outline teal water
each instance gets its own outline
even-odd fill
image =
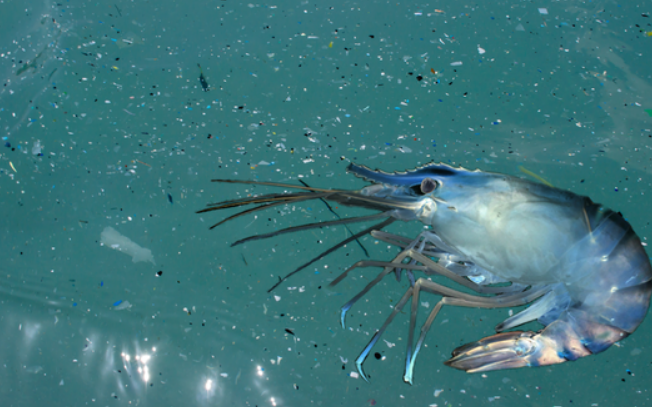
[[[316,230],[229,248],[238,239],[288,226],[335,218],[320,201],[241,217],[211,231],[207,227],[236,212],[194,214],[208,203],[277,190],[270,188],[210,183],[214,177],[297,183],[299,177],[313,187],[360,188],[365,184],[344,171],[350,161],[389,171],[406,169],[434,161],[527,177],[528,172],[622,212],[645,243],[649,230],[652,117],[650,9],[648,2],[449,2],[241,3],[228,1],[156,2],[6,1],[0,3],[0,137],[0,254],[0,323],[4,340],[0,352],[0,399],[3,406],[51,405],[426,406],[524,405],[547,406],[650,406],[651,324],[649,317],[632,336],[602,354],[562,365],[469,375],[443,366],[453,348],[491,334],[509,311],[443,308],[417,361],[414,386],[402,383],[408,315],[399,315],[375,349],[385,358],[370,357],[365,366],[371,383],[353,377],[355,359],[408,286],[387,278],[349,312],[347,330],[339,326],[339,309],[378,271],[361,269],[334,289],[325,288],[336,275],[366,255],[355,243],[319,261],[268,295],[267,291],[280,277],[348,235],[344,227]],[[111,239],[101,237],[107,226],[134,242],[135,257],[110,248]],[[372,259],[389,260],[396,250],[367,237],[360,240]],[[389,231],[415,237],[421,224],[392,224]],[[334,208],[342,217],[363,213],[350,208]],[[422,296],[422,314],[438,300]]]

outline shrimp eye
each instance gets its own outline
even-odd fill
[[[434,191],[437,187],[437,182],[431,178],[426,178],[422,180],[420,187],[421,193],[425,195],[430,193]]]
[[[416,195],[421,196],[425,195],[434,191],[437,187],[437,182],[431,178],[426,178],[418,185],[412,186],[411,189]]]

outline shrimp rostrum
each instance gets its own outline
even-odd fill
[[[652,291],[652,268],[639,238],[621,215],[574,193],[504,174],[475,171],[432,163],[411,171],[386,173],[350,163],[348,171],[372,184],[357,191],[337,190],[255,181],[219,180],[213,181],[297,188],[302,192],[263,195],[209,205],[200,213],[252,204],[260,205],[231,216],[215,225],[240,216],[276,206],[317,199],[380,211],[376,214],[297,226],[243,239],[233,244],[319,227],[375,220],[385,220],[354,235],[298,268],[292,274],[345,244],[366,234],[400,248],[399,254],[392,260],[359,261],[330,283],[335,285],[344,279],[351,270],[362,267],[379,267],[383,270],[359,293],[342,307],[341,320],[343,327],[347,311],[389,273],[394,273],[398,279],[404,272],[411,285],[355,362],[359,372],[367,380],[361,365],[392,320],[409,302],[410,318],[404,381],[412,383],[415,360],[434,321],[443,306],[483,308],[528,307],[499,324],[495,334],[455,349],[446,365],[472,373],[501,369],[558,364],[601,352],[634,332],[646,315]],[[385,232],[383,228],[396,220],[421,222],[430,227],[413,239]],[[426,292],[440,297],[415,338],[417,312],[421,293]],[[544,326],[539,332],[510,330],[535,319]],[[454,287],[438,283],[427,276],[442,276],[436,281],[452,281]]]

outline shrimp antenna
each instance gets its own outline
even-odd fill
[[[313,263],[343,246],[356,239],[374,230],[381,229],[387,226],[397,220],[393,218],[389,218],[384,221],[355,234],[323,252],[314,258],[299,267],[282,278],[273,286],[267,291],[268,293],[272,291],[285,281],[290,277]],[[382,215],[388,216],[386,213]]]

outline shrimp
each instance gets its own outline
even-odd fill
[[[387,173],[351,163],[346,170],[372,184],[357,191],[325,189],[268,182],[228,180],[213,181],[300,189],[304,192],[272,194],[211,204],[200,213],[253,204],[260,205],[228,217],[210,228],[238,217],[273,207],[317,199],[379,211],[377,214],[308,224],[249,237],[235,242],[232,246],[251,241],[314,228],[385,219],[330,248],[281,279],[272,289],[292,275],[340,247],[367,234],[401,249],[393,260],[365,260],[357,262],[329,284],[334,287],[354,269],[365,267],[379,267],[383,270],[341,309],[341,323],[344,328],[346,314],[354,304],[391,272],[399,279],[404,272],[411,285],[356,360],[357,370],[368,381],[362,364],[396,315],[410,302],[410,316],[404,380],[412,385],[416,358],[435,319],[443,306],[483,308],[500,308],[530,305],[526,309],[508,318],[495,327],[496,334],[456,348],[445,365],[471,373],[513,368],[558,364],[601,352],[633,333],[643,320],[649,307],[652,290],[652,267],[640,240],[628,222],[618,213],[592,202],[589,198],[546,185],[508,175],[433,163],[405,172]],[[421,222],[429,227],[414,239],[381,230],[396,220]],[[430,313],[414,342],[419,298],[423,291],[441,297]],[[544,326],[539,332],[509,330],[535,320]],[[427,276],[439,276],[458,284],[457,289],[433,281]]]

